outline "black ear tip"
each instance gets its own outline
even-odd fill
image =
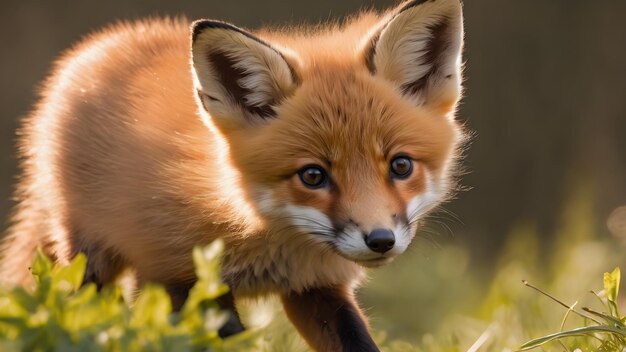
[[[207,28],[209,28],[213,26],[214,21],[203,19],[202,19],[194,21],[191,25],[190,29],[191,27],[192,40],[195,41],[200,33]]]
[[[219,28],[224,29],[235,30],[239,32],[242,30],[228,23],[222,21],[216,20],[201,19],[193,22],[191,25],[192,41],[195,41],[200,33],[207,29],[212,28]]]
[[[412,0],[414,1],[409,1],[404,4],[398,11],[398,13],[402,12],[409,9],[427,2],[433,2],[436,0]]]

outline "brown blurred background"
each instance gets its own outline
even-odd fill
[[[626,202],[626,0],[589,1],[585,0],[466,0],[466,96],[458,118],[477,134],[467,154],[465,165],[469,173],[463,177],[462,184],[471,188],[445,207],[454,215],[442,214],[443,225],[433,226],[438,242],[453,241],[470,246],[474,258],[481,258],[499,248],[511,227],[521,222],[534,221],[542,233],[548,234],[558,221],[562,205],[578,186],[594,191],[598,230],[607,233],[603,222],[612,210]],[[14,146],[15,132],[20,117],[28,113],[36,98],[36,89],[59,53],[88,33],[114,21],[154,16],[183,14],[192,19],[204,17],[223,19],[248,28],[276,24],[322,21],[341,18],[364,7],[385,8],[397,2],[389,0],[369,1],[346,0],[286,1],[231,0],[227,1],[201,0],[110,0],[6,1],[0,3],[0,41],[2,48],[0,59],[0,217],[4,222],[11,207],[12,186],[17,172]]]

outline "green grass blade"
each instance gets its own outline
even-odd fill
[[[586,312],[602,318],[603,319],[609,324],[614,324],[614,326],[622,329],[626,329],[626,325],[619,319],[610,315],[603,313],[595,311],[587,307],[583,307],[582,309]]]
[[[563,338],[572,337],[582,336],[590,334],[599,333],[606,333],[613,334],[617,335],[621,337],[626,337],[626,331],[615,327],[609,326],[602,325],[598,326],[594,326],[578,328],[562,332],[556,333],[532,340],[524,344],[520,347],[519,351],[523,351],[532,349],[540,346],[552,341]]]

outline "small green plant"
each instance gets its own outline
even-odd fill
[[[214,300],[229,289],[219,279],[219,259],[222,249],[222,242],[216,242],[204,248],[195,248],[193,254],[198,281],[192,289],[188,300],[180,312],[172,312],[170,300],[164,289],[156,285],[149,285],[143,289],[132,306],[125,302],[121,287],[114,285],[108,286],[98,292],[94,284],[82,284],[87,258],[80,254],[67,266],[54,265],[43,253],[38,252],[32,266],[32,272],[36,279],[35,291],[30,292],[21,287],[0,291],[0,351],[210,351],[242,350],[251,345],[254,332],[247,332],[228,339],[219,339],[217,331],[227,319]]]
[[[567,309],[561,325],[561,331],[528,341],[519,348],[522,351],[533,349],[554,341],[558,342],[565,350],[569,350],[562,342],[563,339],[575,337],[587,337],[590,342],[596,342],[595,350],[600,351],[621,351],[626,349],[626,317],[620,314],[618,303],[618,297],[620,281],[620,269],[616,268],[610,273],[604,273],[604,290],[598,293],[591,291],[599,300],[606,312],[597,311],[587,307],[583,307],[581,312],[576,309],[577,302],[569,306],[557,298],[530,284],[526,281],[522,281],[525,285],[537,291],[553,300]],[[571,313],[577,314],[584,319],[585,326],[567,330],[563,330],[566,321]]]

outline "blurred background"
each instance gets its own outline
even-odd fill
[[[422,230],[413,251],[389,268],[377,272],[361,292],[366,306],[370,307],[374,326],[384,326],[390,335],[410,339],[437,331],[451,311],[458,309],[469,316],[491,320],[502,297],[492,291],[510,286],[506,278],[521,279],[519,271],[543,281],[568,294],[581,294],[594,287],[582,287],[580,292],[556,283],[570,269],[580,285],[600,282],[593,276],[621,263],[626,226],[626,190],[626,2],[622,0],[591,1],[579,0],[526,1],[500,0],[466,0],[464,5],[466,29],[466,92],[458,117],[475,135],[463,163],[467,172],[460,181],[467,189],[435,215],[427,229]],[[0,1],[0,77],[0,219],[6,220],[12,204],[11,193],[17,170],[14,143],[20,117],[26,115],[36,101],[37,85],[45,78],[55,57],[86,34],[114,21],[166,15],[186,15],[189,19],[218,18],[251,29],[266,25],[335,20],[365,8],[385,9],[397,1],[319,0],[315,1],[195,0],[114,0],[106,1],[84,0],[43,1]],[[589,273],[589,280],[581,280],[581,267]],[[566,270],[562,266],[571,260],[577,264]],[[598,246],[589,249],[589,242]]]

